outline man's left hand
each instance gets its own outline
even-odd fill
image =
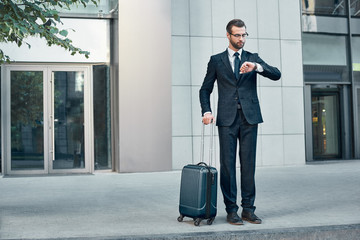
[[[240,68],[240,74],[247,73],[252,71],[256,69],[256,64],[253,62],[244,62]]]

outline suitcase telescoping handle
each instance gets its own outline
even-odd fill
[[[209,166],[213,166],[213,153],[214,135],[214,124],[213,122],[209,124],[210,128],[210,136],[209,153]],[[205,163],[204,159],[205,147],[204,140],[205,124],[203,123],[202,122],[201,140],[201,144],[200,159],[200,163]]]

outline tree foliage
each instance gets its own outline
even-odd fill
[[[57,24],[62,24],[58,9],[65,8],[69,10],[72,5],[81,4],[85,7],[90,1],[97,5],[97,0],[0,0],[0,42],[10,43],[13,42],[19,47],[25,44],[30,48],[30,44],[26,42],[26,38],[30,36],[37,36],[46,40],[48,46],[56,45],[64,48],[69,51],[73,56],[77,53],[85,55],[88,59],[89,53],[88,51],[84,51],[73,45],[71,40],[68,37],[68,30],[62,30],[57,27]],[[5,54],[1,48],[0,51],[0,63],[5,61],[10,62],[10,56]]]

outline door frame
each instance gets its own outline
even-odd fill
[[[93,135],[93,122],[92,81],[92,70],[91,65],[84,65],[80,64],[72,65],[47,64],[49,65],[23,64],[10,64],[12,65],[2,64],[1,99],[2,106],[1,110],[2,118],[1,126],[2,132],[2,163],[3,175],[15,175],[50,174],[81,173],[92,173],[94,170],[94,155],[93,148],[94,144]],[[11,170],[11,113],[11,93],[10,72],[15,70],[20,71],[43,71],[43,106],[44,128],[44,170]],[[85,150],[84,154],[85,164],[85,168],[73,169],[52,169],[52,164],[50,163],[52,156],[52,132],[50,120],[52,105],[52,94],[51,86],[53,71],[84,71],[84,140]]]
[[[315,160],[313,154],[313,144],[312,113],[312,87],[323,89],[337,88],[339,95],[339,103],[340,125],[340,145],[341,153],[340,160],[345,159],[350,159],[352,155],[352,135],[351,126],[350,122],[351,110],[349,106],[350,99],[349,92],[350,85],[347,83],[336,84],[330,83],[306,83],[304,87],[305,118],[305,138],[306,158],[306,162],[323,161],[321,160]]]

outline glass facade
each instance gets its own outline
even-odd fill
[[[303,32],[302,36],[304,81],[306,85],[310,86],[308,96],[311,96],[310,105],[304,106],[311,115],[307,115],[305,121],[311,121],[311,129],[306,129],[306,134],[312,134],[312,143],[307,143],[308,151],[311,147],[312,157],[306,161],[318,160],[360,158],[359,141],[360,132],[359,111],[359,103],[357,90],[360,85],[360,56],[359,52],[360,44],[357,26],[358,22],[360,1],[350,0],[341,1],[333,0],[302,0],[302,6]]]

